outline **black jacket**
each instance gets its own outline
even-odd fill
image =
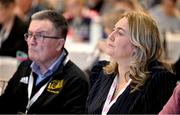
[[[175,86],[176,86],[176,79],[175,75],[169,72],[163,68],[157,68],[159,64],[158,62],[153,62],[149,68],[151,73],[149,77],[146,81],[144,85],[139,90],[132,93],[129,92],[133,89],[129,85],[124,91],[117,99],[117,101],[113,104],[108,112],[108,114],[137,114],[141,113],[146,114],[152,113],[150,114],[156,114],[160,111],[171,95]],[[86,113],[95,114],[99,114],[101,113],[106,99],[111,86],[114,79],[116,75],[115,74],[109,75],[105,75],[102,69],[102,67],[106,65],[108,63],[104,61],[99,63],[93,67],[91,76],[90,77],[90,90],[87,101],[86,109]]]
[[[42,94],[37,100],[30,108],[28,112],[29,113],[41,113],[45,114],[49,113],[50,114],[54,113],[58,114],[63,113],[84,113],[86,100],[88,91],[88,83],[85,74],[73,63],[69,60],[64,66],[61,65],[56,72],[51,75],[51,79],[52,78],[46,87]],[[28,83],[23,82],[23,78],[29,77],[31,70],[30,66],[31,62],[29,60],[22,63],[21,64],[18,69],[14,75],[10,80],[6,89],[4,93],[0,98],[0,113],[16,113],[25,112],[26,107],[28,99],[28,93],[27,89],[28,87]],[[58,84],[60,80],[62,82],[61,87],[57,88],[57,82]],[[38,87],[40,87],[45,84],[43,80]]]
[[[27,24],[22,21],[16,16],[15,15],[13,26],[10,32],[8,37],[3,43],[0,49],[0,56],[9,56],[16,57],[16,52],[18,51],[22,51],[26,53],[27,53],[27,44],[25,40],[24,39],[24,33],[26,33],[28,28]]]

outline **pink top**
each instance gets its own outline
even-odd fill
[[[180,84],[178,84],[175,88],[172,95],[168,101],[160,112],[159,114],[180,114]]]

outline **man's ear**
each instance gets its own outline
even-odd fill
[[[57,47],[56,50],[59,51],[61,50],[64,45],[65,40],[64,39],[60,39],[57,41],[57,45],[56,43]]]

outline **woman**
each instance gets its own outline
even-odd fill
[[[172,73],[169,65],[162,62],[161,59],[162,48],[161,45],[159,32],[157,27],[154,21],[151,17],[144,13],[140,12],[128,12],[125,14],[123,14],[119,21],[115,24],[114,30],[109,36],[107,43],[107,53],[111,58],[111,62],[104,61],[100,62],[92,68],[92,72],[90,78],[90,90],[89,95],[87,101],[86,112],[91,114],[96,113],[106,114],[127,113],[158,113],[171,95],[174,88],[176,84],[176,79],[174,74]]]
[[[16,57],[16,53],[19,51],[21,51],[27,53],[27,45],[24,39],[24,34],[27,30],[28,28],[26,23],[21,20],[18,16],[14,14],[14,10],[15,6],[16,5],[14,0],[0,0],[0,56],[7,56]]]

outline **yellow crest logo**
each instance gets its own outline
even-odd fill
[[[64,81],[65,80],[52,80],[49,84],[47,90],[49,92],[51,92],[57,94],[59,93],[59,89],[62,88]]]

